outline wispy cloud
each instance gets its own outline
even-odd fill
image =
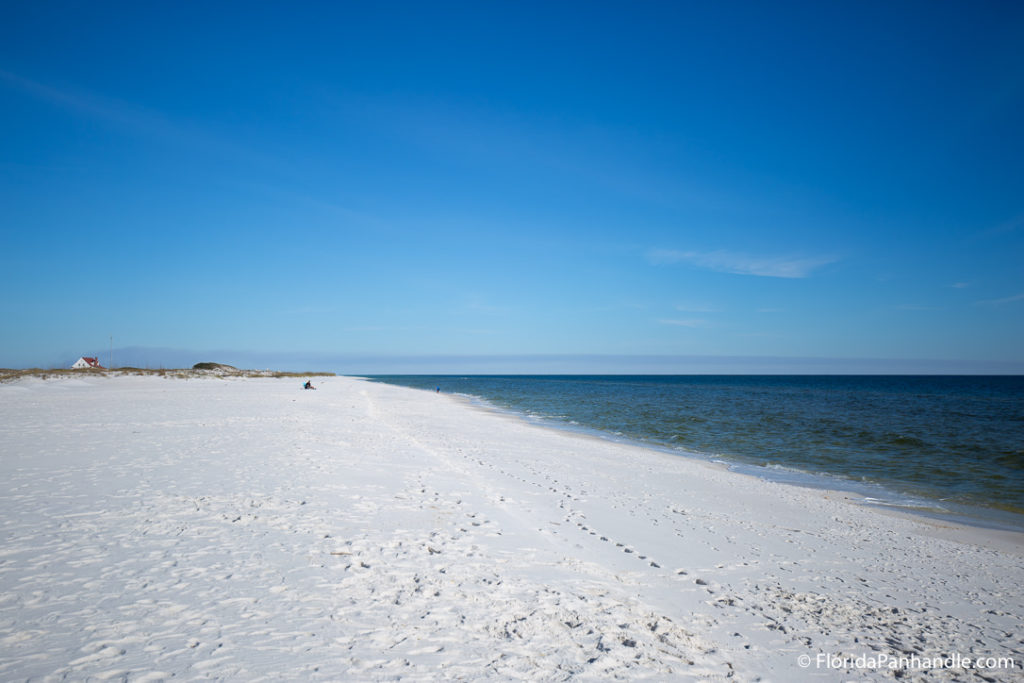
[[[998,299],[990,300],[985,300],[977,302],[977,305],[990,306],[999,306],[1024,301],[1024,292],[1018,294]]]
[[[920,304],[902,304],[894,306],[894,310],[909,311],[933,311],[942,310],[941,308]]]
[[[839,259],[829,255],[803,256],[760,256],[722,250],[705,252],[656,249],[647,254],[653,264],[669,264],[684,263],[709,270],[734,274],[793,279],[809,277],[814,271]]]
[[[951,288],[960,289],[964,289],[970,287],[970,283],[964,282],[957,282],[950,285]]]
[[[336,308],[325,306],[307,305],[283,310],[280,312],[285,315],[328,315],[336,313]]]
[[[711,324],[707,321],[702,319],[661,319],[658,323],[665,325],[692,328],[700,328],[707,327]]]
[[[1024,212],[1009,219],[982,232],[981,235],[987,237],[994,237],[1014,233],[1024,228]]]
[[[378,332],[401,333],[418,332],[425,329],[421,326],[381,325],[356,325],[343,328],[347,332],[361,333],[366,332]]]
[[[258,151],[211,133],[207,130],[169,117],[163,113],[140,105],[65,85],[56,86],[36,81],[0,68],[0,85],[15,89],[80,116],[101,121],[121,132],[176,146],[213,153],[245,163],[279,168],[286,162],[276,156],[268,156]]]
[[[462,312],[492,316],[498,316],[505,315],[511,311],[510,307],[506,306],[492,304],[485,300],[480,295],[472,295],[464,301],[461,307]]]
[[[197,144],[207,144],[219,142],[210,137],[189,129],[174,122],[161,113],[135,104],[63,85],[59,87],[35,81],[0,68],[0,83],[77,114],[99,120],[114,126],[123,131],[164,139],[175,144],[185,142]]]
[[[682,303],[675,306],[676,311],[688,313],[717,313],[722,311],[720,307],[710,304],[689,302],[691,303]]]

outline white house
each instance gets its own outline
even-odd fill
[[[103,369],[97,358],[89,357],[81,357],[70,367],[73,369]]]

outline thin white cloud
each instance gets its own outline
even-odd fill
[[[665,325],[692,328],[700,328],[709,326],[708,321],[701,319],[661,319],[658,323]]]
[[[981,233],[982,236],[989,237],[995,237],[1013,233],[1024,228],[1024,213],[1020,213],[1012,218],[990,228]]]
[[[786,334],[771,332],[749,332],[745,333],[740,333],[733,336],[740,338],[765,339],[787,339],[791,336]]]
[[[280,169],[286,162],[277,156],[268,156],[250,147],[238,144],[198,127],[169,117],[161,112],[132,103],[64,85],[57,87],[30,79],[0,68],[0,85],[5,85],[78,115],[102,121],[123,133],[138,135],[148,139],[232,158],[241,162]]]
[[[734,274],[793,279],[808,277],[816,270],[839,259],[828,255],[806,256],[758,256],[722,250],[704,252],[657,249],[650,251],[648,255],[652,263],[659,264],[685,263],[701,268],[714,271]]]
[[[711,304],[701,303],[682,303],[675,306],[676,311],[687,313],[716,313],[721,312],[721,308],[718,307]]]
[[[328,315],[336,313],[336,308],[332,307],[311,305],[307,305],[280,311],[282,314],[289,315]]]
[[[933,311],[942,310],[941,308],[920,304],[901,304],[894,307],[895,310],[908,311]]]
[[[964,282],[957,282],[950,285],[951,288],[962,289],[970,287],[970,283]]]
[[[489,303],[479,296],[475,295],[465,300],[461,307],[462,312],[495,316],[504,315],[510,312],[511,308],[507,306],[495,305]]]
[[[977,305],[998,306],[1024,301],[1024,292],[1018,294],[998,299],[979,301]]]
[[[380,332],[403,333],[421,331],[425,328],[421,326],[406,326],[384,325],[357,325],[343,328],[347,332],[359,333],[368,332]]]

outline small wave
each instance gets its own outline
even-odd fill
[[[902,497],[894,498],[880,498],[869,496],[864,496],[862,500],[864,504],[882,507],[903,509],[930,512],[938,514],[949,514],[953,511],[934,500],[928,500],[913,498],[906,498]]]
[[[898,434],[891,435],[886,435],[884,442],[895,446],[922,449],[927,448],[928,444],[920,438],[913,436]]]
[[[1020,470],[1024,469],[1024,449],[1004,452],[997,455],[995,459],[996,463],[1000,466],[1010,468],[1016,470]]]

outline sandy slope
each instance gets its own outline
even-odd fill
[[[545,429],[473,408],[451,397],[341,378],[325,379],[317,392],[302,392],[296,379],[168,380],[150,376],[48,381],[26,379],[0,388],[0,679],[166,678],[416,680],[493,678],[498,680],[629,679],[839,680],[869,678],[1019,680],[1024,656],[1024,559],[1018,538],[996,539],[869,511],[831,495],[765,482],[661,453]],[[818,656],[1012,656],[1015,670],[827,668]]]

